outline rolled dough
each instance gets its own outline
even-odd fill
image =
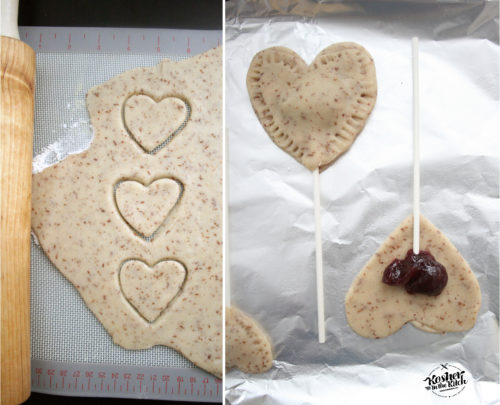
[[[226,307],[225,319],[226,327],[226,368],[229,369],[236,367],[242,371],[249,373],[260,373],[271,369],[273,357],[270,339],[260,326],[249,316],[237,308],[233,307]]]
[[[32,227],[42,247],[52,262],[76,288],[88,306],[110,334],[116,344],[128,349],[144,349],[156,345],[167,345],[177,350],[201,368],[217,376],[222,376],[222,273],[221,268],[222,222],[222,52],[219,48],[180,62],[165,60],[155,67],[134,69],[91,89],[87,95],[87,105],[94,131],[94,138],[88,151],[67,158],[33,177]],[[146,186],[161,178],[178,180],[184,187],[183,195],[165,224],[151,241],[146,240],[133,231],[120,214],[114,198],[114,186],[121,181],[137,181]],[[125,262],[130,260],[139,261],[154,269],[157,262],[179,263],[186,269],[185,281],[179,285],[177,272],[171,268],[162,277],[165,282],[172,281],[178,289],[165,310],[151,323],[144,316],[152,318],[159,313],[157,304],[144,299],[135,309],[120,286],[119,272]],[[132,131],[135,125],[141,126],[139,117],[144,117],[143,128],[156,127],[147,119],[152,102],[155,114],[171,116],[170,107],[183,109],[176,99],[184,100],[192,110],[187,125],[169,143],[154,154],[147,153],[130,134],[124,119],[124,103],[139,95],[143,96],[129,122]],[[137,299],[143,298],[149,293],[143,290]],[[161,141],[156,137],[151,147]],[[147,284],[141,283],[140,288],[147,289]],[[152,294],[156,287],[151,284]]]

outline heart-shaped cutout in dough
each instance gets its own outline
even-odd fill
[[[124,295],[127,300],[142,317],[151,323],[155,321],[167,307],[172,300],[180,291],[186,276],[186,270],[182,264],[174,260],[167,260],[159,262],[152,267],[140,260],[127,260],[122,266],[120,272],[120,285]]]
[[[133,180],[128,180],[118,183],[115,194],[116,204],[119,211],[123,219],[137,232],[145,237],[150,237],[163,224],[167,217],[178,201],[181,193],[181,187],[177,181],[167,178],[163,178],[154,181],[147,186]]]
[[[188,113],[185,102],[179,98],[175,97],[167,97],[158,102],[149,96],[142,94],[130,96],[124,104],[123,115],[125,126],[133,139],[148,153],[155,153],[160,149],[156,149],[162,144],[181,127],[184,122],[188,117]]]
[[[404,286],[390,286],[383,283],[382,279],[385,268],[396,258],[403,259],[408,250],[412,249],[413,215],[403,221],[389,236],[360,272],[352,284],[346,296],[345,306],[348,323],[355,332],[362,336],[372,338],[382,338],[393,334],[408,322],[425,331],[438,333],[466,331],[474,326],[481,303],[481,296],[479,284],[468,264],[449,240],[429,221],[424,217],[420,216],[420,249],[431,253],[437,261],[445,267],[448,275],[448,281],[442,292],[436,296],[407,293]]]
[[[235,307],[226,307],[226,341],[226,369],[230,369],[236,367],[242,371],[248,373],[259,373],[264,372],[271,368],[273,357],[271,345],[269,337],[255,321],[247,315]]]
[[[280,47],[268,48],[256,54],[251,63],[247,76],[247,87],[252,105],[263,127],[274,142],[310,170],[323,170],[348,149],[363,128],[375,104],[377,92],[375,68],[372,58],[362,46],[354,43],[339,43],[329,46],[319,53],[311,65],[307,66],[300,56],[288,48]]]

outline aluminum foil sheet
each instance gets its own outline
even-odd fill
[[[231,273],[230,302],[255,318],[270,335],[276,355],[272,370],[252,376],[233,369],[225,375],[226,402],[232,404],[495,404],[500,403],[498,330],[499,308],[499,76],[498,3],[481,1],[407,2],[346,2],[257,0],[250,2],[232,0],[226,4],[226,121],[229,149],[229,230]],[[313,187],[313,174],[276,146],[263,129],[252,108],[246,89],[246,74],[253,55],[269,46],[287,46],[309,62],[326,46],[341,41],[357,41],[370,52],[375,61],[378,84],[378,100],[366,127],[348,151],[321,175],[322,222],[327,341],[319,345],[317,335]],[[411,36],[420,36],[421,130],[421,212],[447,236],[471,265],[482,290],[482,304],[475,328],[465,333],[432,334],[418,330],[409,324],[388,338],[377,340],[361,338],[347,324],[344,308],[344,296],[359,271],[390,233],[412,210],[412,121]],[[463,378],[455,382],[459,389],[446,390],[438,384],[456,372]]]

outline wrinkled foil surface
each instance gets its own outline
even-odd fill
[[[499,404],[500,393],[498,357],[499,281],[499,73],[498,2],[466,1],[409,2],[405,1],[346,2],[257,0],[249,2],[232,0],[226,4],[226,123],[228,134],[230,278],[230,302],[255,318],[270,335],[276,356],[271,371],[253,376],[233,369],[225,375],[226,402],[232,404],[355,404],[373,403],[396,404]],[[370,118],[351,148],[320,176],[327,342],[319,345],[317,334],[313,182],[312,173],[279,148],[269,138],[254,113],[246,90],[246,74],[252,58],[258,51],[273,46],[288,46],[310,63],[321,50],[334,42],[353,41],[365,46],[375,60],[378,84],[378,100]],[[414,35],[420,37],[421,212],[448,237],[469,263],[481,286],[482,304],[476,324],[469,332],[440,334],[425,333],[408,324],[387,339],[373,340],[360,337],[347,325],[343,300],[355,276],[397,225],[412,212],[412,108],[411,40]],[[445,368],[464,370],[466,383],[458,390],[440,393],[426,389],[426,378],[435,370],[445,372]]]

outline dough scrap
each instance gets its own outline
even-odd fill
[[[251,318],[246,314],[234,307],[226,307],[225,319],[226,327],[226,369],[230,369],[236,367],[242,371],[248,373],[261,373],[270,369],[272,365],[273,357],[270,339],[260,326]]]
[[[180,291],[186,274],[184,267],[179,262],[171,260],[162,261],[151,267],[139,260],[130,260],[123,263],[120,273],[120,284],[125,297],[137,311],[141,315],[149,322],[154,322],[162,312],[166,309],[169,304]]]
[[[141,94],[137,94],[129,97],[124,104],[123,115],[126,128],[134,140],[147,152],[152,152],[164,142],[179,129],[187,118],[187,112],[186,103],[178,97],[166,97],[160,100],[151,98],[149,95]]]
[[[43,249],[54,264],[76,288],[88,306],[110,334],[115,343],[127,349],[143,349],[158,345],[170,346],[181,353],[198,366],[217,376],[222,376],[222,92],[222,51],[218,48],[180,62],[165,60],[155,67],[134,69],[91,89],[87,95],[87,105],[95,136],[88,150],[68,157],[64,160],[33,176],[32,211],[32,227]],[[150,184],[158,178],[177,179],[184,187],[181,198],[165,224],[151,241],[145,240],[132,231],[117,210],[113,193],[115,184],[124,180]],[[125,261],[140,260],[150,266],[162,261],[175,260],[186,268],[186,276],[182,289],[155,321],[150,323],[137,312],[120,289],[119,272]],[[155,154],[146,153],[127,132],[123,119],[123,107],[126,100],[136,94],[143,94],[155,100],[176,97],[187,101],[191,110],[189,120],[181,132]]]
[[[167,217],[176,204],[181,194],[181,187],[177,181],[170,179],[159,179],[146,186],[136,181],[123,181],[117,184],[115,197],[118,210],[124,219],[132,228],[145,237],[151,237],[154,233],[165,221]]]
[[[308,67],[299,55],[286,47],[272,47],[257,53],[252,60],[247,76],[247,87],[251,102],[257,116],[267,133],[275,143],[302,164],[312,171],[319,167],[321,171],[326,169],[343,153],[348,149],[363,128],[375,104],[377,93],[377,86],[374,62],[368,52],[361,46],[354,43],[346,42],[331,45],[319,53]]]
[[[389,286],[382,282],[383,271],[394,258],[404,258],[408,250],[412,249],[413,234],[413,216],[409,216],[396,228],[367,263],[355,279],[346,295],[345,306],[348,323],[355,332],[364,337],[375,338],[383,338],[395,333],[408,321],[421,330],[440,333],[466,331],[474,326],[481,303],[481,294],[478,282],[468,264],[449,240],[425,217],[420,216],[420,250],[428,251],[445,267],[448,275],[448,282],[439,296],[429,296],[422,294],[408,294],[403,286]]]

